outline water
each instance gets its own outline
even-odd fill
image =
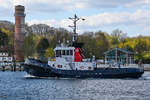
[[[138,79],[65,79],[47,78],[43,79],[33,78],[27,78],[25,72],[0,72],[0,100],[150,100],[150,72],[146,72],[143,76],[142,78]]]

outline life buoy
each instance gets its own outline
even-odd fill
[[[84,66],[80,66],[80,69],[84,69]]]
[[[79,52],[78,48],[77,50],[76,48],[75,52]]]
[[[89,65],[88,69],[91,70],[91,67]]]
[[[58,68],[60,68],[60,65],[57,65]]]

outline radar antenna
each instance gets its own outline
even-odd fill
[[[73,18],[71,17],[68,18],[73,21],[73,26],[69,25],[69,28],[70,26],[73,30],[72,42],[76,42],[77,40],[77,35],[76,31],[77,27],[76,24],[77,26],[77,21],[81,20],[80,19],[84,21],[85,19],[84,18],[80,18],[75,14]]]

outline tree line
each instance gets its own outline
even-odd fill
[[[82,34],[78,36],[78,41],[84,43],[83,49],[85,58],[91,58],[94,54],[96,57],[96,59],[104,59],[104,52],[105,52],[113,48],[121,48],[129,50],[133,52],[134,52],[136,61],[137,61],[142,58],[143,63],[150,63],[150,36],[144,36],[130,37],[126,35],[128,34],[118,29],[116,29],[110,33],[105,32],[101,31],[93,32],[85,32]],[[39,24],[37,25],[33,25],[31,26],[25,25],[26,31],[26,36],[25,36],[23,52],[26,58],[27,57],[32,57],[36,58],[45,59],[45,60],[49,57],[54,57],[54,53],[53,50],[56,46],[57,45],[63,42],[67,44],[69,40],[69,42],[71,42],[72,36],[72,32],[69,31],[63,28],[56,28],[43,24]],[[11,48],[9,52],[11,52],[11,54],[13,50],[14,30],[14,25],[10,25],[6,27],[5,24],[0,24],[0,46],[4,46],[4,45]]]

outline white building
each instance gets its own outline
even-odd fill
[[[13,57],[9,56],[10,55],[6,52],[0,52],[0,66],[5,66],[12,65]]]

